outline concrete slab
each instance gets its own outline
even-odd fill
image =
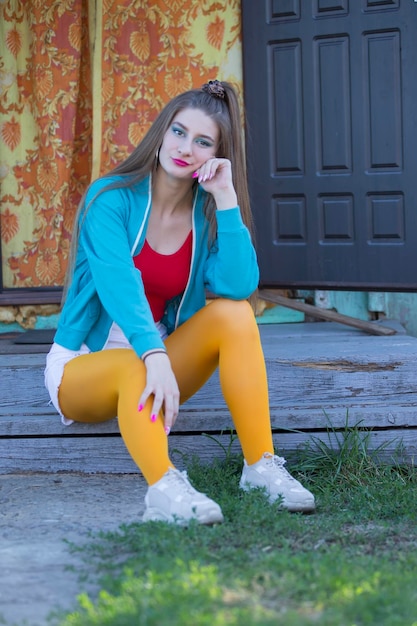
[[[81,545],[89,539],[89,533],[115,530],[123,523],[132,523],[140,520],[144,510],[145,480],[139,475],[91,475],[71,473],[41,474],[30,473],[0,475],[0,623],[9,626],[44,626],[48,623],[47,616],[55,609],[71,610],[77,606],[76,596],[83,591],[92,592],[95,588],[85,583],[81,584],[78,578],[77,568],[81,563],[81,556],[71,554],[66,541]]]

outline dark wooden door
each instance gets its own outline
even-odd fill
[[[244,93],[248,125],[247,146],[250,189],[255,220],[262,285],[267,286],[414,290],[417,285],[417,0],[242,0]]]

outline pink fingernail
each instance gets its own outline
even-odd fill
[[[157,418],[158,417],[154,414],[152,414],[151,417],[151,422],[155,422]]]
[[[194,172],[192,175],[192,178],[197,178],[198,176],[198,172]]]
[[[170,434],[170,429],[169,427],[165,427],[165,429],[164,429],[167,436]]]
[[[143,406],[141,403],[138,407],[138,410],[139,412],[143,410]]]

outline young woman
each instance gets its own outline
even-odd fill
[[[108,175],[91,184],[80,206],[74,233],[70,281],[53,346],[47,358],[45,379],[52,401],[64,422],[98,422],[118,416],[121,434],[130,453],[149,485],[145,500],[144,520],[163,520],[185,524],[192,518],[205,525],[223,521],[220,505],[192,487],[185,472],[177,471],[169,457],[167,437],[178,415],[179,405],[192,396],[219,366],[220,383],[241,444],[245,460],[240,485],[243,490],[263,486],[271,502],[280,498],[283,507],[291,511],[314,511],[314,496],[286,471],[283,458],[275,457],[270,424],[267,379],[258,329],[249,299],[257,287],[259,275],[255,251],[250,237],[251,219],[241,133],[241,119],[236,92],[228,83],[215,80],[176,97],[164,108],[134,153]],[[218,296],[206,306],[206,290]]]

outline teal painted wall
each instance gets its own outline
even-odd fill
[[[409,335],[417,337],[417,293],[358,292],[338,291],[298,291],[297,295],[307,299],[317,306],[326,309],[333,309],[340,313],[365,320],[388,319],[398,320],[406,330]]]
[[[344,291],[298,290],[295,294],[296,298],[307,302],[324,309],[334,310],[345,315],[368,321],[384,319],[394,319],[400,322],[409,335],[417,337],[417,293],[356,292]],[[277,306],[264,312],[258,319],[258,323],[273,323],[300,322],[305,320],[304,314],[294,311],[290,311],[284,307]]]
[[[35,329],[55,329],[57,326],[59,318],[59,314],[52,314],[54,315],[44,316],[38,315],[36,319]],[[0,333],[19,332],[26,331],[18,322],[7,323],[3,322],[4,323],[0,323]]]

